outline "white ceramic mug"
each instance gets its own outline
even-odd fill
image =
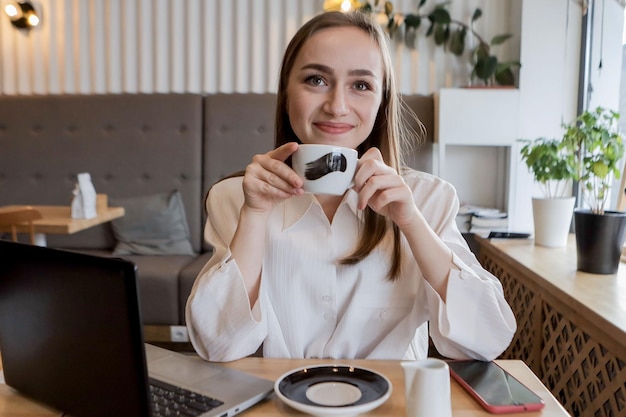
[[[301,144],[298,149],[292,156],[292,167],[304,181],[304,190],[311,193],[320,194],[342,195],[352,186],[358,158],[358,154],[356,150],[349,148],[331,145],[317,144]]]
[[[451,417],[451,403],[450,376],[448,364],[444,361],[436,358],[428,358],[422,360],[403,362],[401,364],[404,372],[405,380],[406,412],[408,417]]]

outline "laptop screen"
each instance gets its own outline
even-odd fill
[[[142,417],[150,415],[146,362],[134,264],[124,260],[104,258],[4,241],[0,241],[0,347],[6,383],[29,397],[50,405],[74,417],[123,416]]]

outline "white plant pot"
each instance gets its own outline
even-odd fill
[[[535,244],[547,247],[563,247],[567,245],[568,236],[572,219],[575,202],[575,197],[568,197],[564,198],[532,198]]]

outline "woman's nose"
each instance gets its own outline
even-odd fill
[[[325,111],[335,116],[343,115],[348,112],[348,106],[347,99],[345,91],[341,88],[333,88],[329,93],[327,99],[325,103]]]

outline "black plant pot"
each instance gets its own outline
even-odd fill
[[[574,213],[575,231],[577,250],[577,267],[579,271],[597,274],[614,274],[618,270],[626,229],[626,212],[606,211],[603,215],[595,214],[588,210],[576,210]]]

